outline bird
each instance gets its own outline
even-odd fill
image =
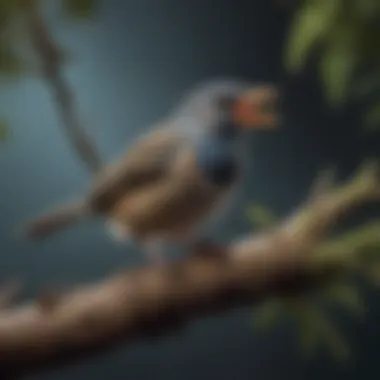
[[[273,130],[280,124],[277,103],[279,92],[275,85],[268,83],[252,83],[248,81],[233,79],[215,79],[197,85],[190,89],[167,115],[129,146],[125,152],[96,175],[87,194],[77,201],[68,202],[26,223],[24,233],[29,239],[43,239],[80,221],[92,218],[105,217],[105,227],[112,239],[125,242],[133,241],[143,248],[147,259],[155,265],[165,262],[163,250],[167,242],[175,242],[192,245],[203,240],[205,227],[211,223],[226,205],[230,196],[242,177],[242,164],[239,159],[239,150],[237,142],[244,138],[246,130]]]

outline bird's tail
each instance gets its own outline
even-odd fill
[[[28,238],[35,239],[43,239],[67,227],[84,218],[90,214],[86,202],[80,201],[76,202],[67,203],[54,210],[26,223],[22,230],[22,234]]]

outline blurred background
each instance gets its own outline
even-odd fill
[[[55,41],[63,47],[67,61],[65,68],[66,77],[73,89],[79,112],[88,132],[93,136],[103,156],[108,162],[121,153],[125,145],[170,111],[182,95],[193,85],[211,78],[232,77],[277,83],[283,91],[284,122],[279,132],[253,136],[250,163],[251,169],[238,207],[231,216],[217,227],[216,236],[222,240],[230,240],[253,229],[244,212],[246,205],[252,202],[266,205],[283,217],[303,200],[312,181],[319,170],[334,164],[343,179],[367,156],[380,156],[379,136],[373,130],[380,121],[379,91],[380,87],[380,50],[379,5],[376,0],[341,1],[335,0],[285,1],[232,1],[116,0],[98,1],[90,19],[78,17],[86,14],[92,1],[67,1],[64,9],[60,1],[52,0],[41,5]],[[31,297],[50,284],[67,287],[104,278],[122,267],[141,265],[145,260],[134,247],[124,247],[109,240],[100,222],[86,223],[39,244],[22,241],[13,233],[20,223],[61,201],[83,194],[90,182],[90,176],[62,132],[54,101],[45,82],[32,70],[31,75],[20,76],[12,55],[4,48],[0,53],[0,67],[6,74],[0,84],[0,129],[4,139],[0,147],[0,279],[19,276],[28,284],[24,296]],[[74,366],[25,378],[31,380],[176,379],[294,379],[371,379],[379,376],[378,355],[380,351],[379,294],[367,289],[365,293],[368,313],[364,320],[336,312],[333,317],[352,348],[352,359],[344,364],[333,361],[324,347],[308,358],[297,343],[294,324],[285,318],[267,334],[254,327],[255,307],[233,311],[218,317],[205,319],[192,324],[179,334],[118,349]],[[0,0],[0,21],[8,15],[7,10],[12,1]],[[31,54],[28,70],[38,63]],[[308,50],[313,43],[316,48],[314,52]],[[302,66],[307,57],[310,64]],[[366,210],[371,215],[378,211]]]

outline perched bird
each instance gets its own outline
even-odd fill
[[[278,125],[278,117],[276,109],[277,93],[276,87],[268,84],[255,85],[238,80],[214,80],[195,88],[186,95],[166,119],[135,142],[124,155],[104,169],[95,179],[88,194],[81,201],[65,204],[59,208],[28,223],[25,230],[27,236],[31,238],[43,238],[82,219],[100,216],[106,217],[107,229],[115,239],[133,240],[143,247],[150,260],[162,263],[162,249],[165,242],[193,243],[201,238],[203,228],[216,212],[222,208],[224,202],[239,181],[241,165],[237,141],[243,137],[246,129],[272,129]]]

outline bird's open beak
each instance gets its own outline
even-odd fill
[[[234,112],[234,117],[237,125],[244,129],[261,130],[273,130],[278,128],[279,121],[278,110],[278,105],[279,91],[276,86],[267,84],[269,85],[260,85],[242,93],[236,101],[233,112]]]

